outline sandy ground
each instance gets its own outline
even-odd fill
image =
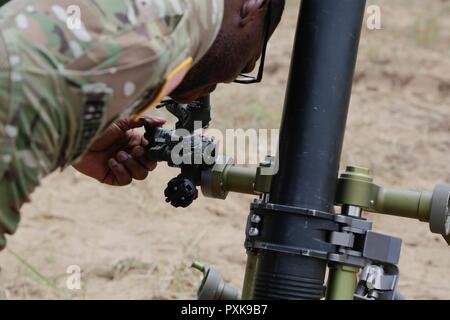
[[[170,299],[193,298],[201,277],[188,268],[193,258],[200,259],[220,269],[227,281],[237,287],[242,285],[246,257],[243,245],[245,223],[251,197],[233,194],[227,201],[201,199],[187,210],[175,210],[165,203],[161,193],[165,185],[177,172],[162,165],[148,180],[123,188],[105,187],[70,170],[47,177],[41,188],[32,196],[32,203],[23,207],[23,220],[17,234],[9,239],[9,251],[0,252],[0,299],[44,298],[123,299]],[[342,165],[355,164],[372,168],[378,182],[385,185],[431,191],[436,183],[450,182],[450,1],[446,0],[372,0],[382,8],[382,30],[364,31],[355,82]],[[283,22],[270,44],[265,83],[251,88],[236,85],[220,87],[214,97],[214,128],[279,128],[298,4],[296,0],[288,0],[288,6]],[[412,299],[450,299],[450,249],[439,236],[430,234],[427,224],[396,218],[368,215],[374,221],[377,230],[403,238],[400,290]],[[82,271],[82,289],[78,291],[57,290],[37,277],[11,253],[16,253],[57,286],[65,289],[67,266],[78,265]]]

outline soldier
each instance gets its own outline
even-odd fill
[[[73,165],[77,170],[106,184],[120,186],[128,185],[133,179],[142,180],[157,166],[145,159],[143,146],[146,142],[140,133],[132,130],[140,126],[136,117],[168,95],[177,101],[187,103],[212,92],[218,83],[232,82],[242,74],[253,70],[270,36],[280,21],[285,0],[28,0],[12,0],[0,9],[0,249],[6,245],[5,234],[14,234],[20,219],[19,211],[43,177],[58,169]],[[258,80],[242,75],[241,84],[261,81],[261,72]],[[162,125],[164,120],[147,117],[152,125]]]

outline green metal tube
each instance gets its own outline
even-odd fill
[[[353,300],[357,285],[357,275],[360,269],[356,267],[347,266],[339,264],[333,264],[329,266],[329,274],[327,290],[326,299],[329,300]]]
[[[401,217],[417,219],[421,221],[429,221],[432,193],[428,192],[420,192],[410,191],[388,188],[379,188],[378,191],[374,208],[375,211],[381,213]]]
[[[336,204],[356,206],[368,211],[384,214],[408,218],[417,219],[427,223],[430,219],[432,192],[421,192],[404,190],[389,188],[384,188],[378,185],[374,184],[369,169],[357,167],[349,166],[344,173],[342,173],[338,182],[338,186],[336,194]]]
[[[235,192],[244,194],[248,194],[255,195],[255,188],[256,168],[249,168],[231,165],[232,166],[227,166],[223,174],[223,184],[222,188],[224,191]]]
[[[242,293],[242,300],[251,300],[251,295],[254,283],[255,274],[256,268],[257,257],[256,253],[251,252],[247,252],[247,262],[244,281]]]

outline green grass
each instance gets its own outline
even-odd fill
[[[18,261],[21,264],[28,270],[30,271],[36,280],[47,288],[51,290],[59,296],[63,296],[65,299],[69,299],[69,294],[63,289],[58,287],[55,282],[46,276],[41,273],[36,267],[24,258],[14,251],[10,249],[6,249],[8,253],[15,257]]]

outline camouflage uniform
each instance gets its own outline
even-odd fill
[[[13,0],[0,9],[0,249],[6,245],[4,234],[14,234],[20,219],[19,209],[44,176],[57,169],[66,167],[78,159],[96,137],[108,126],[120,117],[134,114],[154,98],[168,74],[186,58],[193,57],[194,64],[204,55],[214,40],[219,30],[223,14],[223,0]],[[72,28],[66,23],[69,17],[67,8],[72,5],[80,7],[81,21],[77,28]]]

